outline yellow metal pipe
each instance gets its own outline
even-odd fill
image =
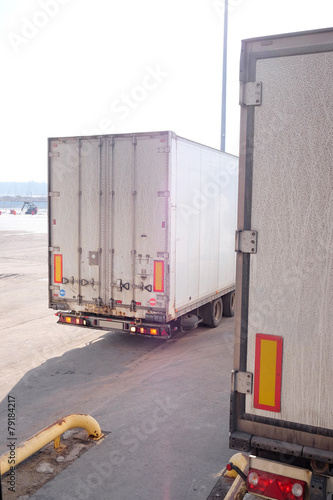
[[[24,442],[17,446],[16,445],[14,439],[11,444],[6,445],[11,449],[7,453],[0,456],[0,467],[1,475],[5,474],[12,467],[14,467],[39,450],[52,441],[57,439],[67,430],[73,428],[84,428],[87,432],[90,439],[98,440],[103,437],[99,424],[94,418],[86,414],[72,414],[59,419],[36,434]]]

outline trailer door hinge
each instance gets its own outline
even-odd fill
[[[262,82],[249,82],[245,83],[241,82],[240,85],[240,96],[239,100],[241,105],[247,105],[260,106],[262,102]]]
[[[248,253],[252,254],[257,253],[257,242],[258,232],[255,230],[240,230],[236,231],[235,238],[235,251],[238,252]]]
[[[232,370],[231,375],[231,390],[239,393],[246,394],[252,394],[253,380],[253,374],[249,372],[240,372],[236,370]]]
[[[60,192],[56,191],[52,192],[49,192],[48,195],[50,197],[60,197]]]
[[[53,151],[49,152],[49,157],[60,157],[60,152],[56,152]]]

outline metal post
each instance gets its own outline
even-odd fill
[[[222,81],[222,98],[221,121],[221,148],[220,146],[221,151],[225,152],[226,128],[226,94],[227,72],[227,39],[228,17],[228,0],[225,0],[224,17],[224,30],[223,53],[223,58]]]

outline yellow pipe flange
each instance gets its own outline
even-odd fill
[[[227,477],[235,478],[224,500],[242,500],[247,491],[247,487],[246,483],[240,475],[234,470],[228,471],[227,469],[223,475]],[[238,454],[233,455],[229,461],[236,465],[246,476],[248,473],[249,461],[249,457],[241,453],[236,453]]]
[[[52,441],[59,444],[59,437],[67,430],[73,428],[83,428],[88,432],[88,437],[95,440],[99,440],[104,436],[97,421],[89,415],[85,414],[72,414],[59,419],[36,434],[24,442],[17,446],[13,443],[12,449],[8,452],[0,456],[0,467],[1,475],[5,474],[11,467],[16,466],[27,458],[32,455]]]

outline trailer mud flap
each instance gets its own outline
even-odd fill
[[[313,473],[312,474],[310,485],[310,500],[325,500],[326,498],[326,488],[327,478],[324,476],[320,476]]]

